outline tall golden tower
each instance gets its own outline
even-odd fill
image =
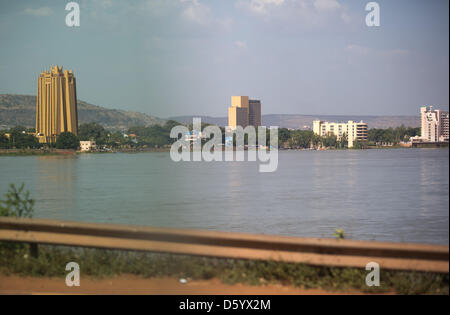
[[[69,71],[57,66],[51,66],[51,72],[43,71],[38,78],[38,87],[36,111],[36,133],[41,143],[46,143],[55,142],[58,135],[63,132],[70,132],[76,135],[78,134],[77,95],[76,97],[76,80],[73,74],[72,70]]]

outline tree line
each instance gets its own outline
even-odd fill
[[[29,148],[36,149],[40,147],[39,141],[34,135],[35,129],[23,127],[24,126],[17,126],[8,130],[0,131],[0,149],[25,149]],[[9,137],[5,136],[9,133]]]
[[[39,143],[38,139],[35,135],[35,128],[27,128],[23,126],[17,126],[7,130],[0,131],[0,149],[39,149],[44,146],[52,148],[63,149],[72,149],[76,150],[79,146],[79,142],[78,137],[73,134],[69,132],[64,132],[59,135],[57,139],[56,143],[43,144]]]
[[[146,127],[142,126],[136,126],[123,131],[112,131],[105,129],[102,125],[95,123],[89,123],[81,124],[78,129],[78,136],[73,135],[72,133],[66,132],[59,135],[55,144],[45,144],[59,149],[77,149],[79,145],[79,141],[87,141],[92,140],[96,142],[97,146],[110,148],[114,149],[126,147],[130,148],[151,147],[159,148],[171,145],[175,140],[170,137],[170,132],[174,126],[181,125],[177,121],[169,120],[163,125],[154,125]],[[298,149],[318,148],[323,147],[341,149],[348,147],[348,140],[345,134],[338,140],[337,136],[331,134],[324,136],[315,135],[311,130],[292,130],[284,128],[278,129],[279,147]],[[380,129],[369,129],[367,142],[356,142],[353,148],[363,148],[369,145],[394,144],[404,141],[408,141],[410,137],[420,135],[420,128],[414,128],[401,126],[396,128]],[[36,149],[42,146],[33,134],[35,129],[18,126],[8,130],[0,132],[0,149],[25,149],[27,148]],[[202,123],[202,129],[209,124]],[[225,134],[223,126],[221,134]],[[10,138],[6,137],[7,132]],[[225,143],[224,138],[221,143]]]
[[[369,143],[375,145],[379,145],[384,143],[397,144],[401,142],[409,142],[410,137],[419,136],[421,135],[421,129],[419,126],[418,128],[406,127],[402,125],[402,126],[396,128],[378,129],[369,129],[368,134],[368,139]]]

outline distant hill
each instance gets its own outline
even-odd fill
[[[345,122],[349,120],[359,121],[363,120],[369,124],[369,128],[384,128],[395,127],[403,125],[409,127],[420,127],[420,116],[370,116],[348,115],[337,116],[329,115],[263,115],[262,119],[265,126],[277,126],[285,128],[300,129],[312,128],[312,121],[318,119],[333,122]],[[109,109],[84,102],[79,100],[78,105],[79,123],[95,122],[100,124],[109,129],[126,129],[133,126],[148,126],[158,124],[163,124],[166,120],[142,113],[113,109]],[[0,129],[4,129],[19,125],[30,127],[35,127],[35,118],[36,96],[0,94]],[[197,116],[179,116],[170,118],[181,123],[185,124],[192,121],[192,117],[201,117],[202,122],[223,126],[227,124],[227,117]]]
[[[109,109],[91,104],[78,100],[78,107],[79,123],[95,122],[100,124],[109,129],[126,129],[132,126],[148,126],[156,124],[163,124],[165,120],[142,113],[113,109]],[[28,127],[35,127],[36,96],[24,95],[18,95],[0,94],[0,129],[6,129],[18,125],[22,125]]]
[[[262,115],[262,122],[264,126],[277,126],[282,128],[303,129],[312,128],[312,124],[313,120],[322,120],[332,122],[346,122],[349,120],[360,122],[361,120],[369,124],[369,128],[387,128],[392,127],[394,128],[403,125],[407,127],[420,127],[420,119],[419,115],[415,116],[372,116],[350,115],[305,115],[287,114],[285,115]],[[225,126],[228,121],[226,117],[194,116],[179,116],[169,118],[184,124],[188,121],[192,121],[192,117],[200,117],[203,122],[221,126]]]

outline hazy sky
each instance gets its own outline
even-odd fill
[[[38,73],[55,63],[74,70],[77,79],[78,99],[106,107],[139,111],[162,117],[197,114],[226,117],[231,95],[248,95],[262,100],[264,114],[307,114],[418,115],[419,106],[429,105],[448,110],[449,100],[449,0],[392,0],[378,1],[381,9],[381,27],[369,28],[365,23],[367,1],[355,0],[137,0],[80,0],[81,27],[70,28],[65,25],[65,1],[0,0],[0,93],[36,94]]]

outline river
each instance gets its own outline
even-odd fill
[[[334,230],[341,227],[349,239],[449,244],[449,149],[390,149],[386,150],[299,151],[280,151],[278,170],[273,173],[259,173],[256,162],[172,162],[168,153],[110,154],[89,154],[73,156],[0,156],[0,196],[7,192],[9,183],[24,184],[36,201],[34,217],[79,221],[206,229],[215,230],[311,237],[333,237]]]

